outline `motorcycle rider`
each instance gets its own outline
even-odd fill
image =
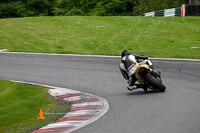
[[[153,67],[151,63],[148,59],[148,56],[144,55],[131,54],[128,50],[124,50],[123,52],[122,50],[121,57],[121,62],[119,66],[121,72],[123,76],[128,82],[129,87],[127,87],[128,90],[132,90],[138,88],[143,88],[146,93],[147,89],[147,88],[138,84],[136,85],[135,86],[136,79],[137,81],[135,74],[135,72],[137,68],[140,64],[148,64],[148,62],[150,66]],[[142,59],[143,61],[139,63],[138,59]],[[137,88],[134,88],[135,87]]]

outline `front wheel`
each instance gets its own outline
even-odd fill
[[[161,92],[163,92],[167,89],[166,88],[161,82],[162,81],[160,81],[153,76],[149,73],[147,73],[145,77],[145,79],[148,83],[149,81],[149,85],[150,83],[153,87],[153,88],[157,89]]]

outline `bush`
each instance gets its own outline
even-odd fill
[[[15,1],[17,2],[4,3],[0,4],[0,16],[1,18],[10,17],[21,17],[25,15],[26,6],[25,5],[22,1]]]
[[[0,2],[0,18],[11,17],[23,17],[30,16],[47,15],[53,15],[51,11],[53,9],[51,9],[53,5],[53,0],[49,1],[51,0],[19,0],[18,1],[12,0],[4,1],[4,0]]]
[[[28,10],[34,12],[34,16],[37,16],[42,14],[51,15],[52,15],[51,9],[53,5],[53,2],[52,2],[48,0],[27,0],[26,5]]]
[[[133,4],[132,0],[101,0],[97,1],[93,0],[56,0],[55,3],[54,11],[55,15],[99,15],[103,16],[108,15],[131,15],[133,6]]]

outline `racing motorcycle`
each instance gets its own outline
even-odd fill
[[[159,91],[160,92],[164,92],[166,89],[165,85],[162,84],[161,76],[161,72],[158,71],[154,69],[152,62],[148,59],[144,61],[147,63],[143,64],[140,64],[137,68],[135,72],[135,75],[137,80],[139,84],[135,84],[132,86],[127,88],[130,90],[138,89],[139,88],[143,88],[146,93],[148,88],[150,89],[154,89]],[[138,62],[140,62],[139,60]]]

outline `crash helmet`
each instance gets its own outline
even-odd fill
[[[128,50],[124,50],[123,52],[122,50],[121,57],[122,58],[125,56],[130,55],[130,52]]]

